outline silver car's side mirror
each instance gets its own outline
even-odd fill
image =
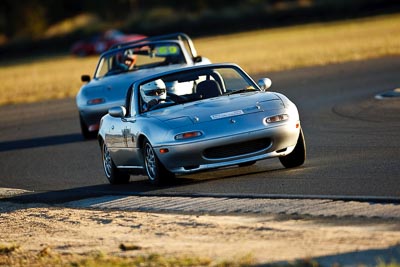
[[[267,78],[260,78],[262,79],[258,80],[258,84],[260,88],[264,91],[268,90],[271,87],[272,83],[271,79]]]
[[[125,117],[126,113],[126,111],[125,107],[121,106],[116,107],[110,108],[108,112],[110,116],[118,118],[122,118]]]
[[[84,82],[90,82],[91,78],[90,75],[82,75],[81,77],[81,81]]]

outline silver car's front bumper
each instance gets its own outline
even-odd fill
[[[177,174],[197,172],[203,170],[223,167],[240,164],[248,162],[287,155],[292,152],[296,144],[300,130],[299,124],[293,124],[293,122],[289,122],[272,127],[265,128],[261,130],[230,136],[226,136],[214,139],[175,145],[154,147],[158,157],[165,167],[170,171]],[[241,153],[241,144],[247,144],[252,141],[257,142],[257,140],[261,140],[266,144],[262,147],[256,147],[250,151],[245,150]],[[215,149],[222,150],[226,147],[229,150],[226,157],[223,153],[217,153],[210,157],[208,151]],[[161,153],[160,149],[167,149],[169,153]],[[237,147],[237,153],[234,152],[235,146]]]

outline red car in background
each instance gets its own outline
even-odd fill
[[[75,43],[71,48],[71,53],[78,56],[83,56],[96,54],[100,54],[119,42],[120,43],[131,42],[146,38],[146,36],[138,34],[125,34],[117,30],[109,30],[101,34],[94,36],[87,40],[83,40]]]

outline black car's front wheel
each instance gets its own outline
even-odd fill
[[[159,160],[152,146],[148,140],[147,139],[144,143],[143,148],[144,168],[150,182],[155,185],[159,185],[168,180],[172,178],[174,178],[175,175],[167,170]]]
[[[121,184],[128,183],[130,179],[130,175],[127,173],[121,172],[115,165],[112,159],[109,151],[106,144],[104,142],[102,145],[102,156],[103,168],[106,176],[110,184]]]
[[[297,167],[301,165],[305,162],[306,156],[306,145],[304,135],[302,130],[300,128],[300,131],[298,139],[295,147],[293,151],[289,154],[285,156],[279,157],[279,159],[283,166],[287,168],[292,168]]]

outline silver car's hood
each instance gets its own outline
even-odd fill
[[[174,106],[167,108],[156,110],[146,113],[146,116],[153,117],[163,121],[173,128],[182,126],[186,124],[199,123],[228,117],[232,117],[274,109],[280,109],[284,107],[282,100],[275,93],[269,92],[253,92],[251,93],[237,94],[208,99],[184,104]]]

